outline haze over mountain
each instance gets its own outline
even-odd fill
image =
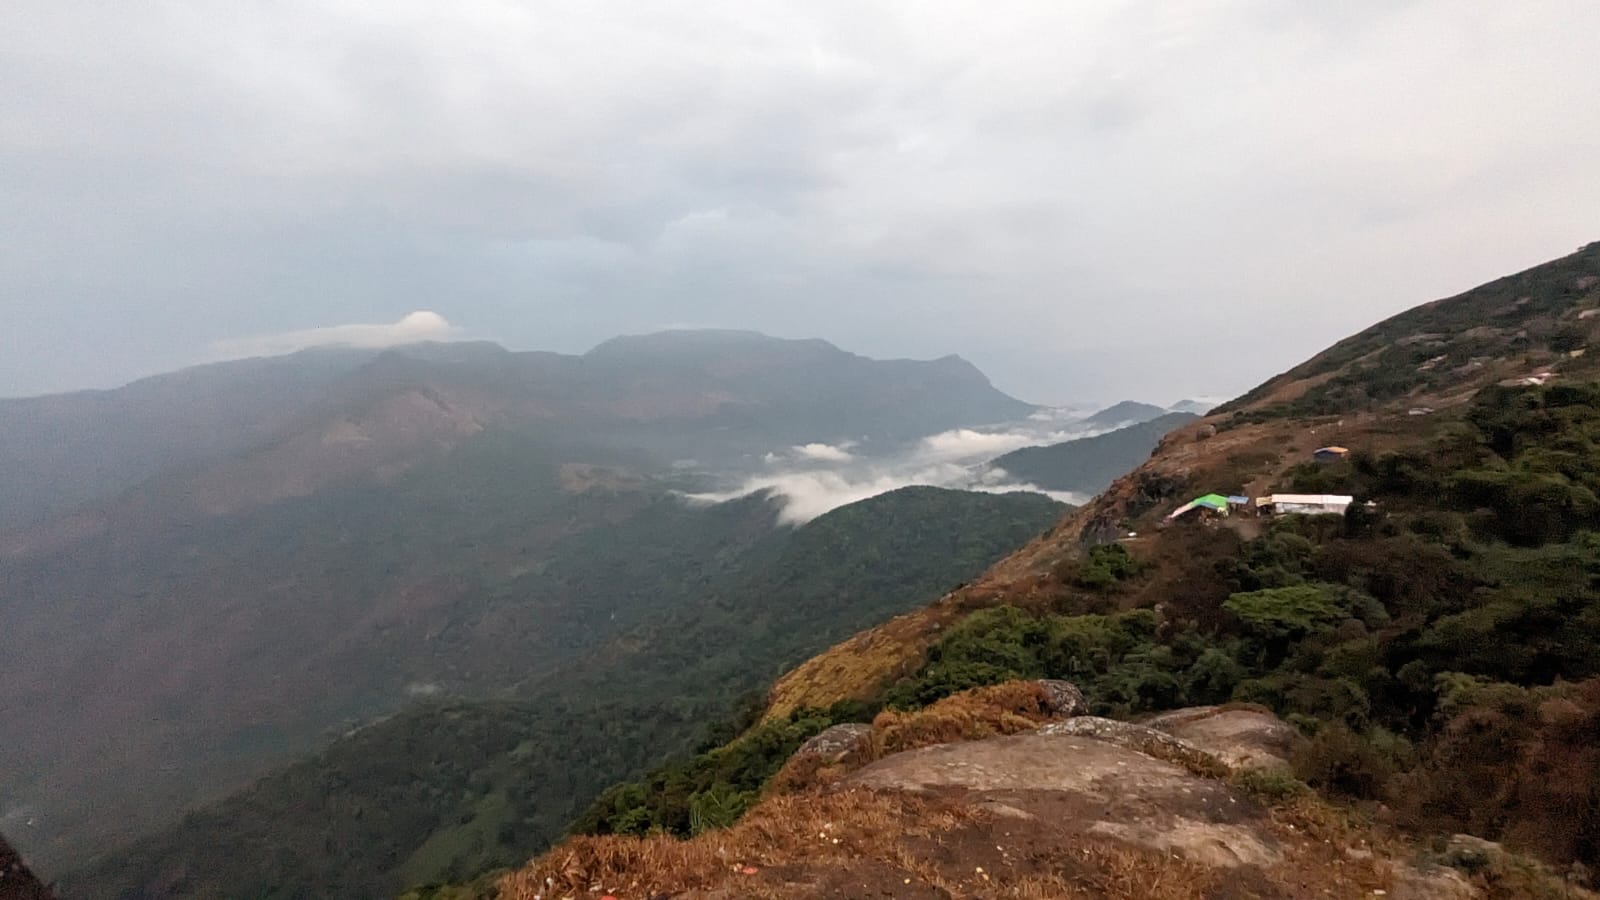
[[[308,492],[323,468],[406,467],[424,452],[494,425],[537,426],[569,444],[597,443],[646,452],[662,463],[683,458],[721,466],[796,443],[869,439],[892,445],[959,426],[1023,418],[1035,408],[996,391],[979,371],[956,356],[927,362],[867,360],[820,341],[784,341],[746,332],[677,332],[610,340],[580,358],[540,352],[512,353],[491,344],[417,344],[390,350],[318,349],[286,356],[212,365],[136,382],[119,390],[0,401],[0,526],[26,524],[132,487],[165,470],[196,468],[229,457],[229,492],[255,492],[262,499]],[[194,496],[215,511],[249,497]]]
[[[736,696],[763,686],[787,667],[860,627],[913,608],[921,598],[966,579],[1058,519],[1064,508],[1039,495],[994,495],[909,487],[836,510],[798,529],[772,528],[775,510],[767,498],[755,497],[699,512],[677,508],[672,516],[645,516],[563,549],[562,570],[582,572],[586,581],[561,614],[585,623],[560,635],[572,649],[559,655],[523,627],[495,647],[480,641],[476,651],[503,657],[501,665],[533,653],[515,700],[424,705],[346,736],[324,751],[199,812],[67,879],[75,897],[120,897],[286,896],[391,897],[404,887],[519,862],[559,835],[604,786],[684,747],[710,720],[729,716]],[[451,681],[450,693],[466,693],[460,681]]]
[[[570,699],[585,656],[673,616],[687,617],[673,635],[703,635],[706,598],[723,591],[735,602],[778,596],[770,583],[740,595],[731,577],[755,578],[796,525],[849,502],[933,479],[906,475],[820,504],[796,492],[730,491],[727,504],[698,499],[792,458],[897,460],[973,436],[1013,441],[1039,409],[997,392],[973,366],[953,356],[927,362],[866,360],[821,341],[783,341],[747,332],[676,332],[609,340],[582,357],[510,352],[489,343],[423,343],[388,349],[327,348],[190,369],[111,390],[0,402],[0,614],[0,677],[9,687],[0,704],[0,827],[31,820],[26,847],[49,866],[137,834],[355,726],[431,697],[523,697],[535,688]],[[1056,517],[1045,498],[985,498],[943,500],[927,540],[955,544],[911,551],[947,561],[934,580],[952,582]],[[883,606],[831,606],[851,594],[844,557],[815,559],[806,577],[840,585],[832,596],[809,599],[799,632],[814,638]],[[900,568],[873,603],[894,602],[922,577]],[[723,698],[710,679],[681,686],[695,710]],[[903,513],[874,525],[895,534],[922,533]],[[991,478],[976,486],[993,494],[1019,487]],[[725,640],[766,640],[738,630]],[[970,474],[946,452],[944,466]],[[657,639],[639,646],[669,652]]]
[[[1598,900],[1600,829],[1600,244],[1595,0],[1356,2],[776,2],[772,0],[134,3],[10,0],[0,32],[0,400],[0,834],[0,893],[32,886],[20,863],[94,900],[378,898],[421,900],[957,898]]]

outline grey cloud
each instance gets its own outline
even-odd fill
[[[1600,6],[1581,0],[1516,5],[1483,0],[1286,4],[1259,0],[985,4],[892,2],[459,3],[247,2],[225,6],[17,0],[0,42],[0,395],[106,383],[200,359],[214,343],[335,323],[387,321],[421,308],[512,346],[578,350],[611,334],[685,320],[828,338],[861,353],[926,357],[960,351],[1017,394],[1044,401],[1235,392],[1377,318],[1595,240],[1600,79],[1587,45],[1600,28]],[[1195,362],[1186,347],[1250,347]]]

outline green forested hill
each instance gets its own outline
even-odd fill
[[[550,567],[585,571],[584,585],[598,594],[635,597],[636,625],[589,644],[561,667],[544,672],[536,659],[516,702],[455,702],[412,710],[355,732],[323,752],[112,856],[67,882],[75,897],[387,897],[409,884],[467,878],[493,866],[517,863],[561,832],[602,788],[685,746],[709,721],[729,716],[739,695],[764,685],[782,669],[861,627],[912,608],[985,568],[1056,521],[1066,508],[1037,494],[996,495],[910,487],[837,510],[797,529],[753,530],[747,525],[771,509],[763,497],[698,512],[676,501],[565,544],[565,560]],[[675,529],[678,551],[640,537]],[[576,555],[613,553],[609,565],[581,564]],[[678,517],[692,514],[722,517],[697,523]],[[499,652],[516,655],[515,640]]]

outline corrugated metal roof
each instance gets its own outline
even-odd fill
[[[1353,496],[1345,495],[1280,494],[1273,494],[1264,499],[1267,504],[1337,505],[1341,504],[1348,505],[1354,502]]]

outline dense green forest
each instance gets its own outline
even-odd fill
[[[566,553],[544,573],[631,612],[639,621],[525,688],[516,701],[481,703],[457,701],[415,709],[356,731],[313,758],[267,777],[235,797],[189,814],[178,826],[137,843],[67,883],[76,895],[114,897],[382,897],[413,885],[466,879],[491,868],[521,862],[561,832],[605,786],[690,747],[697,735],[707,747],[733,736],[726,727],[703,731],[703,723],[731,716],[740,699],[794,663],[871,624],[919,605],[984,569],[1058,520],[1066,507],[1036,494],[995,495],[910,487],[837,510],[797,529],[755,529],[772,508],[761,497],[696,512],[670,500],[609,528],[594,528],[562,543]],[[605,567],[584,563],[579,553],[615,562]],[[661,529],[676,529],[672,543],[662,543]]]
[[[1021,678],[1064,678],[1078,683],[1097,712],[1122,717],[1187,705],[1239,701],[1266,704],[1310,735],[1309,747],[1295,760],[1298,774],[1315,787],[1359,801],[1382,801],[1407,823],[1427,832],[1469,831],[1561,863],[1600,864],[1600,594],[1600,385],[1483,390],[1464,417],[1441,420],[1428,445],[1416,451],[1356,454],[1347,464],[1292,469],[1283,488],[1348,491],[1362,500],[1344,516],[1283,517],[1249,540],[1229,530],[1179,524],[1167,541],[1181,550],[1149,562],[1117,544],[1101,546],[1056,571],[1057,595],[1044,609],[997,606],[967,616],[932,647],[921,670],[857,709],[800,713],[636,783],[614,787],[578,823],[587,831],[694,830],[739,812],[802,736],[841,718],[865,719],[880,707],[918,708],[963,689]],[[1168,567],[1168,582],[1186,585],[1152,608],[1131,601],[1156,567]]]

